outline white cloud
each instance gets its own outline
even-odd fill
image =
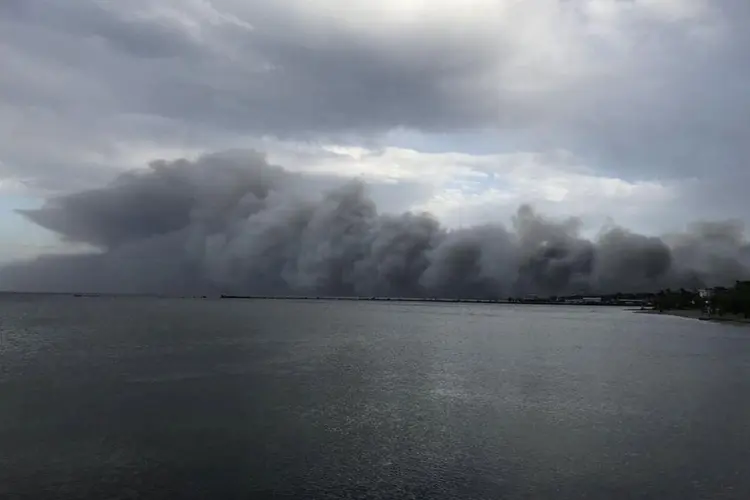
[[[630,181],[597,173],[568,151],[536,152],[522,152],[505,154],[475,155],[455,152],[427,153],[411,149],[390,147],[378,150],[364,148],[329,145],[320,147],[296,143],[268,142],[269,159],[292,170],[361,178],[372,183],[413,183],[423,187],[406,207],[399,205],[398,209],[406,208],[416,211],[429,211],[450,226],[497,222],[507,224],[519,205],[529,203],[548,213],[564,216],[580,216],[591,230],[611,220],[629,227],[637,226],[656,232],[680,227],[682,223],[673,219],[649,220],[650,215],[680,201],[680,184],[651,181]],[[381,208],[389,211],[388,201],[380,200]]]

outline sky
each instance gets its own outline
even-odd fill
[[[678,231],[695,220],[750,220],[750,172],[744,163],[750,158],[749,117],[750,4],[745,0],[381,0],[131,0],[5,0],[0,3],[0,231],[0,263],[75,248],[15,212],[40,207],[49,198],[104,185],[122,172],[146,168],[153,160],[195,159],[210,152],[261,150],[270,162],[292,171],[366,179],[382,212],[429,211],[448,228],[508,221],[522,203],[552,217],[579,216],[585,232],[595,233],[603,224],[617,224],[648,235]]]

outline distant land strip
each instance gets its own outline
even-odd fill
[[[635,306],[646,305],[646,300],[631,299],[627,300],[617,299],[605,299],[601,297],[564,299],[536,298],[481,299],[465,298],[439,298],[417,297],[377,297],[341,296],[311,296],[241,295],[223,295],[219,298],[224,299],[247,300],[316,300],[339,301],[373,301],[396,302],[424,302],[457,303],[509,304],[565,305]]]
[[[131,298],[194,299],[253,300],[283,300],[358,301],[395,302],[498,304],[575,305],[598,306],[643,306],[650,305],[652,294],[645,294],[641,296],[630,295],[624,298],[621,294],[609,296],[590,296],[540,297],[536,296],[497,298],[410,297],[366,296],[287,295],[238,295],[228,294],[188,295],[122,293],[53,292],[24,292],[0,291],[0,296],[18,297],[31,296],[47,296],[89,298]]]

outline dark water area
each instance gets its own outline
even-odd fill
[[[0,300],[0,499],[402,499],[750,499],[750,328],[706,323],[679,318],[643,315],[611,308],[292,301],[245,301],[7,296]]]

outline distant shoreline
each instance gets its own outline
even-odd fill
[[[581,306],[631,308],[637,305],[632,301],[625,300],[619,303],[608,301],[589,301],[581,299],[571,300],[519,299],[484,299],[437,297],[390,297],[368,296],[315,296],[311,295],[299,296],[283,296],[263,295],[249,296],[224,294],[220,295],[184,295],[138,294],[97,293],[79,292],[22,292],[0,291],[0,296],[47,296],[89,298],[140,298],[173,299],[235,300],[267,300],[336,301],[389,302],[414,303],[455,303],[509,305],[539,305],[562,306]]]
[[[566,306],[583,306],[633,307],[633,303],[592,302],[584,301],[562,301],[523,299],[482,299],[460,298],[437,298],[415,297],[370,297],[344,296],[340,297],[324,296],[245,296],[223,295],[219,297],[224,300],[306,300],[384,302],[408,302],[431,303],[461,303],[511,305],[543,305]]]
[[[739,315],[728,315],[724,316],[708,315],[702,311],[698,310],[668,310],[660,311],[653,309],[646,309],[642,310],[634,310],[633,312],[640,314],[646,314],[665,315],[710,322],[715,323],[720,323],[746,326],[750,326],[750,318],[745,318]]]

